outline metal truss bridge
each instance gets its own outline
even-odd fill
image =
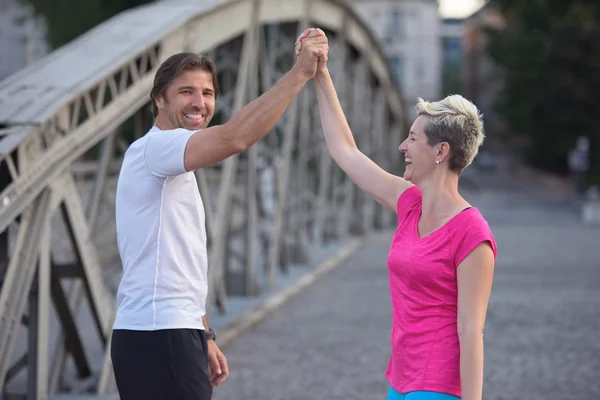
[[[122,156],[131,142],[145,133],[152,124],[149,94],[158,65],[172,54],[183,51],[203,52],[216,62],[222,91],[214,120],[223,121],[274,84],[295,63],[294,42],[299,33],[311,25],[323,28],[331,39],[329,68],[360,149],[388,171],[397,171],[402,162],[397,149],[404,134],[404,116],[399,93],[377,40],[346,2],[339,0],[165,0],[121,13],[0,83],[0,400],[25,399],[112,398],[116,392],[108,350],[120,270],[114,221],[115,188]],[[395,216],[361,194],[333,162],[323,141],[314,87],[309,83],[272,132],[247,152],[195,173],[205,202],[209,245],[209,315],[228,313],[228,297],[259,296],[293,265],[310,265],[311,251],[352,235],[363,235],[395,225]]]

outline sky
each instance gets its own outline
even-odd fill
[[[438,0],[439,4],[439,11],[442,17],[446,18],[449,17],[465,17],[471,14],[479,8],[484,2],[484,0]]]

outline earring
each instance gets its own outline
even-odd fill
[[[434,164],[435,164],[436,167],[439,166],[440,162],[439,160],[436,160]]]

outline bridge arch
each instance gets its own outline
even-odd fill
[[[397,149],[403,134],[404,117],[399,92],[377,40],[346,2],[337,0],[251,0],[217,1],[161,1],[121,13],[25,69],[0,82],[0,309],[0,388],[7,392],[28,390],[40,399],[47,393],[86,391],[100,395],[115,392],[107,349],[115,309],[114,298],[119,269],[114,228],[114,193],[120,160],[130,141],[144,134],[152,122],[148,108],[149,94],[157,66],[170,55],[182,51],[202,52],[216,61],[222,93],[214,117],[224,120],[274,84],[294,63],[294,39],[308,25],[326,29],[331,43],[329,67],[359,147],[385,169],[397,172],[401,162]],[[256,296],[273,286],[281,274],[314,264],[330,243],[392,226],[395,216],[361,194],[333,163],[323,142],[314,90],[309,83],[271,133],[249,151],[196,174],[205,202],[209,243],[210,313],[228,313],[228,298]],[[82,337],[90,334],[88,325],[94,326],[97,334],[93,346]],[[50,342],[55,343],[50,359],[44,354]],[[19,373],[27,367],[27,385]],[[100,361],[92,359],[94,354],[104,354]],[[72,369],[65,362],[66,358],[74,360]]]

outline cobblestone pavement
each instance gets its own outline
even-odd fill
[[[486,329],[485,378],[484,400],[593,400],[600,399],[600,230],[581,227],[568,210],[548,206],[545,213],[538,207],[521,204],[516,208],[488,202],[481,198],[481,209],[490,222],[499,246],[499,255]],[[389,351],[390,308],[385,260],[389,244],[380,242],[363,247],[346,262],[281,308],[269,318],[241,337],[225,350],[232,371],[229,380],[215,391],[214,400],[308,400],[385,399],[388,387],[384,377]],[[529,218],[510,218],[515,212]]]

